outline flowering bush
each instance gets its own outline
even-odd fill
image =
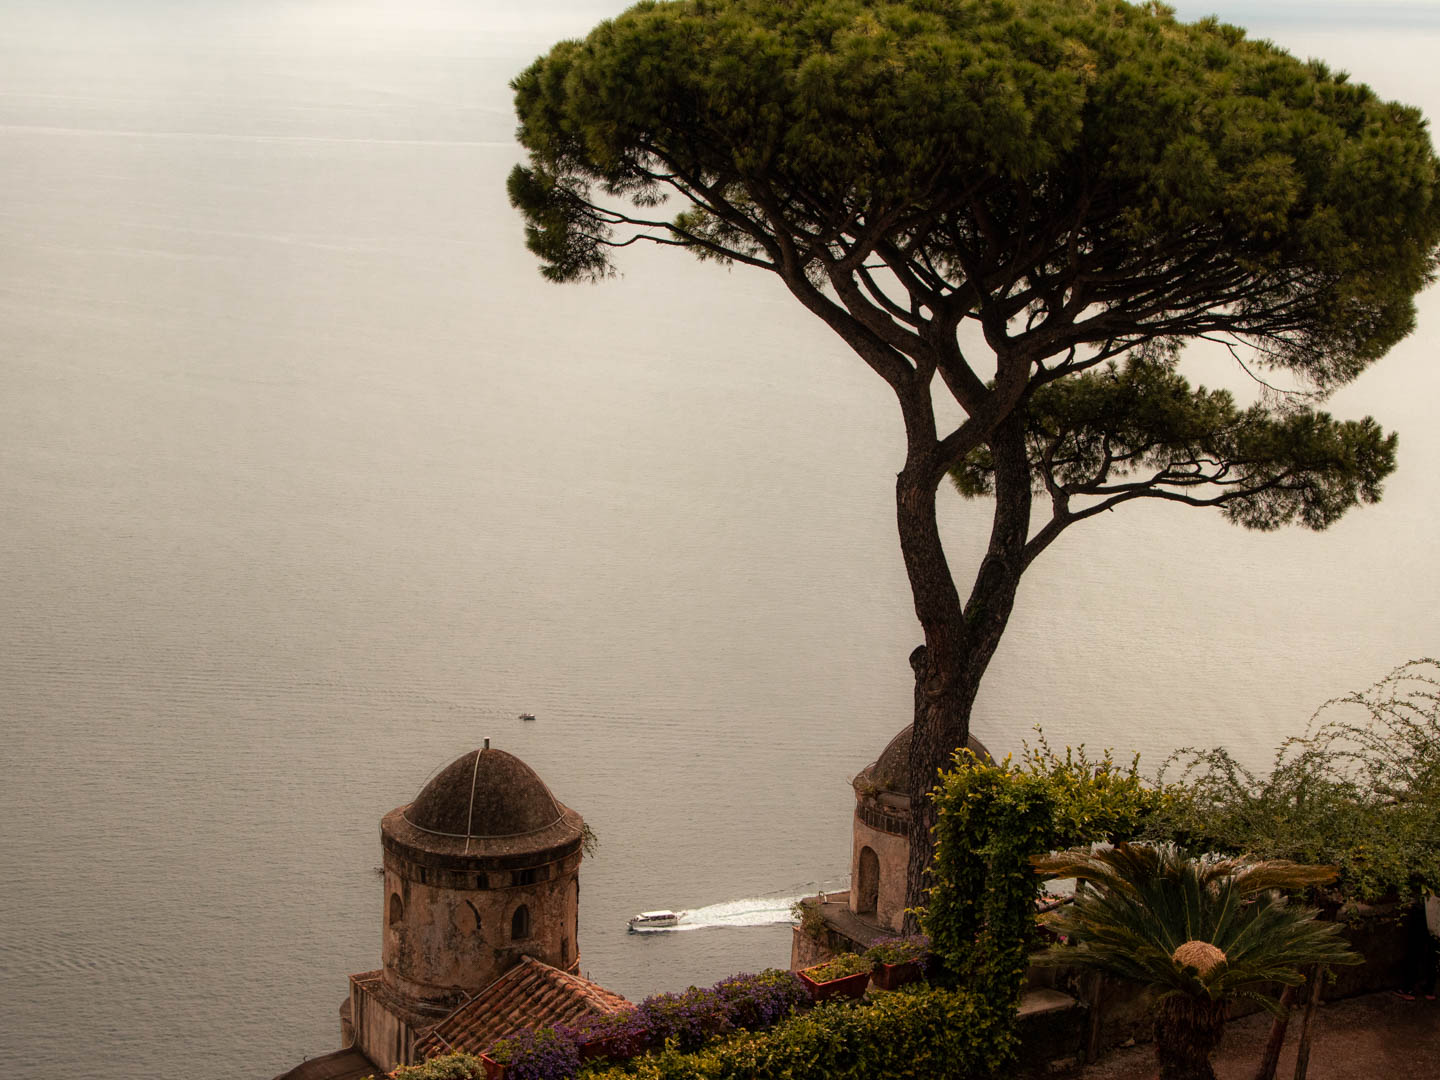
[[[741,974],[722,980],[710,989],[693,987],[681,994],[665,993],[648,997],[637,1010],[657,1043],[664,1043],[673,1036],[680,1051],[692,1050],[719,1036],[741,1029],[762,1030],[771,1026],[808,1001],[808,995],[792,972],[776,969],[769,969],[758,974]]]
[[[777,969],[768,969],[758,974],[739,974],[720,981],[712,988],[725,1004],[733,1025],[738,1028],[754,1031],[765,1030],[791,1014],[794,1010],[809,1005],[810,998],[803,985],[793,972]]]
[[[917,960],[923,972],[930,948],[930,942],[928,936],[921,934],[905,936],[884,936],[873,939],[870,947],[864,955],[874,963],[894,965]]]
[[[497,1041],[487,1052],[494,1061],[506,1064],[506,1080],[567,1080],[579,1069],[579,1054],[574,1039],[549,1027],[536,1030],[525,1029],[508,1038]]]
[[[822,983],[861,973],[869,973],[873,967],[873,961],[865,955],[847,952],[821,964],[805,969],[804,972],[813,982]]]
[[[644,1018],[637,1008],[629,1008],[617,1013],[584,1015],[568,1025],[561,1025],[556,1029],[563,1037],[567,1037],[582,1049],[589,1044],[605,1041],[609,1052],[605,1055],[617,1058],[628,1058],[644,1050],[651,1042],[651,1035]]]
[[[642,1002],[638,1010],[656,1042],[663,1043],[673,1038],[681,1051],[693,1051],[714,1038],[731,1032],[736,1028],[724,998],[713,989],[692,987],[682,993],[664,993],[653,995]]]

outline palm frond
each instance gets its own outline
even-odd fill
[[[1284,862],[1196,857],[1174,845],[1132,844],[1099,851],[1069,851],[1036,860],[1037,872],[1080,878],[1089,886],[1050,925],[1073,945],[1051,949],[1044,960],[1095,969],[1172,992],[1215,1000],[1243,997],[1274,1001],[1259,989],[1267,984],[1293,985],[1304,981],[1300,969],[1316,964],[1338,965],[1362,962],[1343,939],[1335,923],[1319,922],[1315,910],[1288,902],[1277,889],[1322,883],[1333,878],[1333,869]],[[1216,946],[1225,959],[1203,974],[1173,958],[1182,944],[1199,941]]]
[[[1296,889],[1326,884],[1335,881],[1339,870],[1333,866],[1306,865],[1277,859],[1267,859],[1242,864],[1232,878],[1235,887],[1247,895],[1278,889]]]

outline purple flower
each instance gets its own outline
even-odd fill
[[[722,980],[713,989],[726,1004],[732,1022],[736,1027],[754,1031],[765,1030],[797,1009],[809,1003],[809,995],[800,981],[792,972],[775,969],[770,969],[757,975],[741,974]]]
[[[605,1056],[624,1059],[639,1053],[649,1045],[651,1036],[644,1017],[636,1007],[612,1014],[591,1014],[580,1017],[570,1024],[561,1026],[556,1029],[581,1048],[604,1041],[606,1047]]]
[[[695,1050],[712,1039],[739,1029],[765,1030],[808,1001],[808,994],[792,972],[770,969],[757,975],[743,974],[730,977],[707,989],[693,987],[681,994],[658,994],[646,999],[638,1010],[658,1043],[674,1037],[682,1051]]]
[[[575,1042],[562,1032],[547,1027],[537,1030],[525,1029],[495,1043],[488,1052],[494,1060],[505,1063],[507,1080],[569,1080],[579,1069],[579,1055]]]
[[[660,1043],[675,1037],[681,1051],[693,1051],[714,1038],[735,1030],[723,1000],[714,990],[692,987],[683,993],[661,993],[647,998],[638,1009],[655,1039]]]
[[[742,974],[723,979],[712,988],[691,988],[684,992],[652,995],[635,1008],[614,1014],[582,1016],[569,1025],[521,1031],[494,1044],[488,1056],[507,1065],[506,1080],[570,1080],[579,1069],[581,1046],[605,1040],[616,1057],[623,1058],[673,1037],[681,1051],[694,1051],[714,1039],[740,1029],[760,1031],[770,1027],[809,1004],[809,995],[793,972],[771,968],[758,974]]]

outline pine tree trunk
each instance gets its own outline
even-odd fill
[[[1228,1003],[1176,994],[1163,999],[1159,1004],[1154,1029],[1157,1062],[1159,1066],[1159,1080],[1216,1080],[1209,1057],[1221,1042],[1228,1009]]]
[[[941,543],[936,514],[936,486],[939,480],[934,462],[926,458],[923,446],[913,447],[906,467],[897,478],[897,525],[914,605],[926,642],[912,652],[910,660],[914,676],[913,727],[909,756],[910,845],[906,884],[906,908],[923,905],[932,854],[931,833],[937,816],[929,795],[936,782],[937,771],[946,767],[955,748],[966,742],[973,693],[965,694],[958,676],[962,675],[970,645],[962,604]],[[913,910],[904,917],[907,934],[919,930]]]
[[[906,890],[906,908],[924,905],[933,853],[932,831],[937,817],[929,794],[936,784],[938,772],[949,767],[955,750],[965,746],[969,735],[971,711],[981,682],[1008,622],[1024,566],[1024,548],[1029,529],[1031,494],[1023,427],[1018,418],[999,424],[989,444],[995,468],[995,507],[989,544],[968,599],[962,604],[941,543],[936,514],[936,486],[943,477],[922,439],[912,443],[906,466],[897,477],[897,526],[915,607],[926,641],[910,655],[914,678],[914,720],[909,765],[911,812]],[[919,929],[915,915],[906,914],[906,932]]]
[[[910,752],[910,772],[911,808],[907,873],[907,911],[904,927],[906,933],[917,933],[921,927],[912,909],[924,903],[934,849],[932,831],[936,822],[936,808],[927,793],[935,786],[938,770],[948,767],[956,748],[964,746],[968,738],[970,713],[978,680],[945,680],[931,668],[929,650],[922,645],[912,652],[910,661],[915,674],[915,710]]]

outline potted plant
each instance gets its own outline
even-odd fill
[[[434,1057],[413,1065],[401,1065],[383,1076],[393,1080],[481,1080],[488,1075],[482,1058],[464,1051],[457,1051]],[[378,1080],[374,1076],[366,1080]]]
[[[579,1067],[579,1055],[573,1040],[564,1033],[546,1027],[538,1030],[524,1029],[493,1044],[481,1057],[489,1080],[563,1080],[574,1075]]]
[[[634,1007],[610,1014],[594,1014],[583,1016],[559,1029],[561,1033],[575,1042],[581,1062],[600,1057],[619,1062],[632,1058],[650,1045],[651,1033],[640,1011]]]
[[[809,991],[813,1001],[820,1002],[836,995],[860,998],[867,988],[873,963],[865,955],[849,953],[840,955],[826,962],[798,971],[797,974]]]
[[[882,990],[892,990],[923,978],[928,958],[930,945],[928,937],[924,935],[879,937],[873,940],[865,955],[874,965],[871,981],[876,988]]]

